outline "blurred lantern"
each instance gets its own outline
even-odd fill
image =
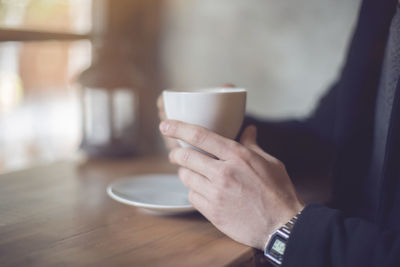
[[[93,47],[93,64],[80,75],[79,79],[82,95],[82,108],[83,136],[81,147],[90,157],[111,157],[136,156],[155,153],[160,145],[157,128],[157,116],[156,101],[159,76],[157,69],[157,59],[159,28],[157,22],[160,0],[149,1],[135,0],[98,0],[92,1],[93,7],[91,39]]]
[[[142,139],[141,126],[141,117],[145,114],[140,114],[141,110],[140,106],[143,102],[141,98],[144,90],[144,80],[143,76],[136,67],[132,59],[129,44],[122,41],[118,42],[105,42],[101,47],[95,48],[94,53],[93,64],[79,76],[79,82],[82,89],[81,93],[82,97],[82,107],[83,137],[81,147],[90,157],[120,157],[138,155],[143,154],[146,149],[146,142]]]

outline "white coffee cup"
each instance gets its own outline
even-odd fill
[[[163,91],[163,96],[164,106],[167,118],[173,120],[177,120],[192,124],[199,125],[227,138],[234,139],[238,133],[242,124],[245,112],[247,91],[242,88],[227,88],[220,87],[216,88],[211,88],[187,90],[168,89]],[[188,147],[189,145],[178,139],[179,144],[184,147]]]

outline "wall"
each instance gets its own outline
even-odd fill
[[[162,59],[165,79],[168,87],[191,87],[214,86],[228,82],[249,89],[248,111],[259,116],[272,118],[295,117],[303,117],[311,112],[320,96],[325,92],[336,77],[343,61],[348,43],[357,16],[360,0],[240,0],[166,0],[163,28]]]

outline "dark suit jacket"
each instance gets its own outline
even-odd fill
[[[398,83],[391,112],[386,154],[384,158],[384,174],[378,178],[379,186],[368,186],[366,179],[371,157],[377,91],[390,23],[396,9],[397,0],[365,0],[362,4],[358,22],[343,70],[338,81],[321,101],[313,115],[305,121],[265,122],[250,118],[246,120],[245,124],[254,123],[258,128],[259,144],[267,151],[283,161],[291,173],[319,171],[332,173],[334,179],[333,188],[333,198],[330,207],[316,204],[308,205],[302,213],[294,228],[285,253],[284,266],[400,266],[400,189],[400,85]]]

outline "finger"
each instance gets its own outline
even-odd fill
[[[163,97],[161,93],[157,99],[157,106],[159,110],[164,110]]]
[[[169,120],[163,121],[160,125],[160,129],[161,133],[167,136],[182,140],[215,156],[221,159],[226,160],[230,156],[237,145],[235,141],[221,136],[205,128],[199,126],[178,121]]]
[[[192,171],[189,169],[182,167],[181,167],[178,172],[179,177],[183,184],[191,190],[198,192],[200,194],[206,198],[208,198],[209,195],[212,191],[212,186],[209,179],[205,177],[204,176]]]
[[[260,155],[261,151],[262,153],[262,149],[257,145],[257,140],[256,142],[257,136],[257,128],[253,125],[251,125],[246,127],[240,139],[240,143],[244,146]]]
[[[244,145],[246,147],[257,153],[259,155],[268,161],[273,162],[279,161],[276,158],[266,152],[258,146],[257,141],[257,128],[253,125],[249,125],[251,126],[246,127],[240,139],[240,143]]]
[[[226,83],[221,86],[224,87],[232,88],[237,87],[233,84],[229,83]]]
[[[175,148],[179,147],[179,146],[178,142],[174,139],[163,136],[163,141],[166,148],[170,151]]]
[[[212,178],[216,176],[221,163],[219,161],[191,148],[183,148],[179,147],[174,149],[170,152],[169,157],[171,162],[179,165],[186,168],[198,173],[206,177],[211,180]]]
[[[202,214],[206,217],[209,212],[209,201],[203,196],[197,192],[192,190],[189,192],[188,198],[190,203]]]
[[[257,136],[257,130],[255,126],[253,125],[249,125],[251,126],[246,127],[240,139],[240,143],[246,146],[257,144],[256,140]]]
[[[159,115],[160,120],[164,120],[168,119],[166,117],[162,94],[160,94],[160,95],[157,99],[158,117]]]
[[[165,112],[162,110],[161,109],[158,113],[159,119],[162,121],[167,119]]]
[[[277,164],[277,163],[281,163],[281,161],[275,157],[269,154],[260,148],[261,147],[256,146],[258,147],[253,150],[254,151],[269,162]]]
[[[249,148],[250,149],[266,160],[270,162],[276,163],[280,161],[279,160],[273,156],[269,154],[266,152],[256,144],[252,145],[250,145]]]

